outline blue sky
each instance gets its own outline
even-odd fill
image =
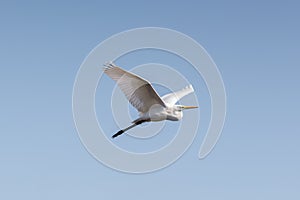
[[[144,3],[139,1],[120,2],[116,1],[64,1],[1,1],[0,6],[0,55],[1,122],[0,159],[0,199],[81,199],[85,198],[94,199],[104,198],[115,199],[159,199],[163,198],[178,199],[189,198],[210,199],[299,199],[300,173],[300,151],[299,104],[300,100],[299,57],[300,36],[299,19],[299,3],[295,1],[209,1],[192,1],[181,3],[153,1]],[[227,92],[228,108],[227,117],[222,136],[213,152],[205,160],[197,160],[198,149],[204,134],[199,134],[190,148],[175,164],[159,172],[140,175],[124,174],[103,166],[88,153],[80,142],[72,119],[72,89],[77,71],[83,60],[96,45],[112,35],[125,30],[144,26],[156,26],[174,29],[192,37],[204,47],[215,61],[222,75]],[[175,63],[173,58],[153,52],[158,57],[130,55],[122,61],[134,65],[164,57],[169,64]],[[117,126],[109,126],[106,130],[115,131]],[[192,71],[187,71],[185,76],[192,76]],[[208,112],[204,109],[203,117]],[[107,80],[108,85],[114,83]]]

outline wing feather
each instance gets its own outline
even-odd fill
[[[158,104],[164,107],[165,107],[165,105],[163,101],[148,81],[132,73],[128,72],[124,70],[112,63],[110,63],[105,65],[104,73],[105,73],[111,78],[116,81],[119,87],[125,95],[126,97],[133,106],[140,112],[145,113],[149,111],[150,107],[154,105],[154,104]]]
[[[176,92],[170,93],[163,96],[162,99],[165,103],[166,104],[170,106],[176,105],[174,104],[177,102],[183,97],[193,92],[194,92],[194,90],[192,86],[193,85],[188,85],[188,86]]]

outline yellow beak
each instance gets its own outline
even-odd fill
[[[198,108],[198,106],[181,106],[185,109],[191,109]]]

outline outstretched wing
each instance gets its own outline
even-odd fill
[[[183,97],[193,92],[194,92],[194,90],[192,86],[193,85],[188,85],[188,86],[176,92],[164,95],[162,98],[162,99],[165,103],[166,104],[170,106],[176,105],[174,104],[177,102]]]
[[[111,78],[116,81],[119,87],[125,95],[126,97],[133,106],[140,112],[144,113],[148,111],[152,105],[157,104],[161,105],[161,106],[165,107],[165,105],[161,98],[159,96],[148,81],[132,73],[128,72],[124,70],[112,63],[110,63],[105,65],[105,67],[104,72]]]

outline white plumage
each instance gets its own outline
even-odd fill
[[[128,100],[140,113],[140,117],[132,122],[133,124],[125,129],[121,130],[112,136],[114,138],[137,125],[146,122],[153,121],[157,121],[168,120],[177,121],[182,118],[182,109],[188,109],[197,108],[197,106],[191,106],[175,105],[181,98],[193,92],[194,91],[192,85],[190,85],[176,92],[164,95],[161,99],[160,97],[148,81],[132,73],[128,72],[124,70],[112,63],[105,64],[104,72],[111,78],[116,81],[119,87],[125,95]]]
[[[118,85],[129,101],[139,112],[144,113],[148,112],[151,106],[155,104],[158,104],[165,107],[164,103],[156,92],[152,87],[148,81],[132,73],[130,73],[118,67],[111,63],[109,64],[108,64],[104,71],[107,75],[117,82]]]
[[[177,102],[183,97],[193,92],[194,92],[194,90],[192,86],[193,85],[188,85],[188,86],[176,92],[167,94],[165,95],[161,98],[164,102],[166,104],[169,106],[174,106],[176,102]]]

